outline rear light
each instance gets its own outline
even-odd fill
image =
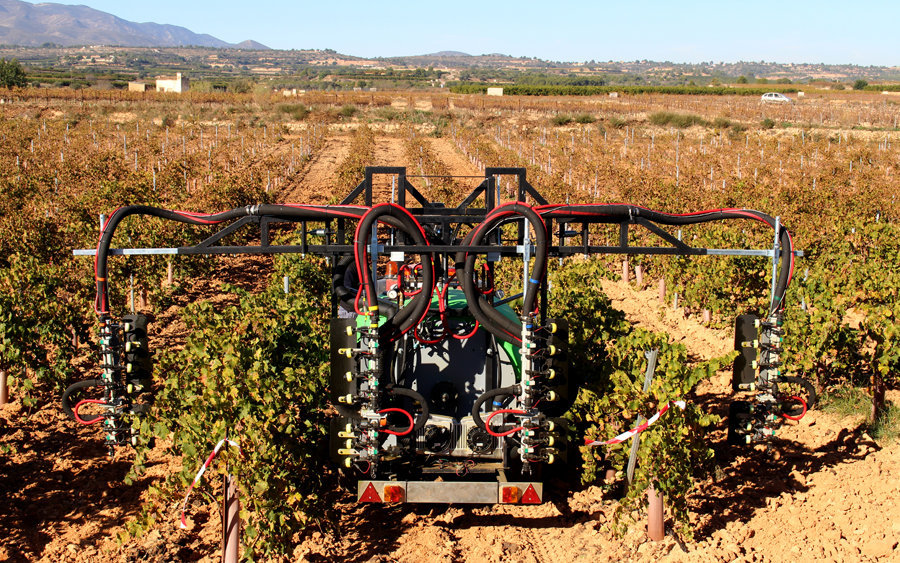
[[[385,503],[395,503],[404,502],[405,492],[403,487],[398,485],[385,485],[383,489],[383,498]]]
[[[517,486],[511,485],[513,486],[501,486],[501,503],[517,503],[519,500],[519,490]]]
[[[363,493],[360,497],[359,502],[373,502],[380,503],[381,499],[378,495],[373,483],[369,482]]]
[[[522,496],[521,502],[524,504],[540,504],[541,501],[540,497],[532,484],[529,484]]]

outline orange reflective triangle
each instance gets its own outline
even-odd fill
[[[520,502],[523,504],[540,504],[541,500],[537,493],[532,484],[529,484],[522,496]]]
[[[372,482],[370,482],[364,491],[359,500],[359,502],[382,502]]]

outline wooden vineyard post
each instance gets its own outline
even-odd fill
[[[638,289],[643,289],[643,270],[641,264],[637,264],[635,267],[635,278]]]
[[[174,282],[174,275],[173,264],[171,260],[167,262],[167,286],[169,287],[173,286]]]
[[[663,539],[665,535],[663,495],[659,492],[652,485],[647,489],[648,501],[648,518],[647,531],[649,539],[653,541],[659,541]]]
[[[630,280],[630,271],[628,261],[627,259],[622,260],[622,277],[624,284],[628,284]]]
[[[659,283],[659,301],[661,305],[665,305],[666,287],[665,278],[660,278]]]
[[[9,399],[8,386],[8,372],[4,369],[0,369],[0,406],[6,405]]]
[[[647,489],[648,501],[648,517],[647,530],[649,539],[656,541],[662,540],[664,536],[663,499],[662,494],[657,492],[651,482],[651,486]],[[644,353],[648,362],[643,388],[644,394],[648,394],[657,364],[659,349],[654,349]],[[632,439],[631,449],[626,468],[626,477],[629,487],[632,483],[639,449],[640,434],[636,434]],[[643,422],[643,417],[639,416],[636,421],[638,426]]]
[[[241,525],[239,512],[240,508],[239,495],[236,477],[226,473],[223,486],[224,503],[222,508],[223,520],[222,563],[237,563],[239,559],[240,537],[240,529]]]
[[[871,419],[873,423],[880,417],[884,408],[886,388],[884,381],[880,374],[874,374],[871,379],[872,385],[873,402],[872,403]]]

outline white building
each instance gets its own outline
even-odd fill
[[[176,73],[175,79],[156,79],[156,90],[159,92],[172,92],[179,93],[189,91],[189,79],[182,76],[182,73]]]

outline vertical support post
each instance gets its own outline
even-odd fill
[[[240,518],[239,513],[240,507],[238,490],[236,477],[232,475],[226,475],[223,487],[224,504],[222,509],[223,520],[222,563],[237,563],[239,559],[240,535]]]
[[[648,393],[650,388],[657,363],[659,350],[654,349],[644,353],[648,362],[643,389],[644,394]],[[639,433],[632,438],[632,445],[627,466],[626,475],[629,486],[633,479],[640,439]],[[643,417],[639,415],[636,422],[637,427],[643,422]]]
[[[173,264],[170,259],[167,263],[167,284],[170,288],[174,283],[174,273]]]
[[[373,203],[373,174],[371,170],[367,167],[365,171],[364,181],[365,183],[365,188],[364,199],[366,207],[371,207]]]
[[[136,313],[135,312],[135,299],[134,282],[134,278],[133,274],[130,274],[130,309],[132,314]]]
[[[283,290],[285,294],[289,294],[290,292],[290,280],[288,275],[283,276]]]
[[[391,182],[391,204],[395,203],[396,187],[396,183],[397,177],[396,175],[392,175]],[[393,246],[395,242],[395,235],[393,227],[390,231],[390,244]]]
[[[531,251],[530,246],[531,242],[530,237],[530,232],[528,219],[523,217],[522,222],[522,233],[521,242],[523,246],[523,299],[527,291],[530,278],[529,267],[529,263],[531,259]],[[525,315],[531,312],[529,311],[525,311]]]
[[[4,369],[0,369],[0,407],[7,404],[9,400],[8,383],[8,372]]]
[[[523,311],[522,320],[522,334],[520,351],[521,363],[521,388],[520,405],[527,409],[531,408],[529,383],[531,379],[532,368],[531,361],[528,357],[529,353],[529,325],[531,321],[530,315],[531,311]],[[521,234],[523,266],[523,301],[529,285],[529,263],[531,258],[530,245],[530,231],[527,218],[522,217],[523,226],[520,230]],[[524,447],[522,453],[522,459],[525,463]]]
[[[482,185],[484,186],[485,208],[486,212],[490,212],[498,204],[496,199],[497,195],[495,187],[495,180],[493,176],[487,176]]]
[[[665,535],[663,495],[652,486],[647,489],[648,501],[648,518],[647,531],[649,539],[653,541],[661,541]]]
[[[665,278],[660,278],[658,288],[659,286],[659,301],[661,305],[665,305],[666,287]]]
[[[679,293],[675,292],[673,302],[673,309],[677,310],[678,308],[678,294]],[[678,241],[682,241],[682,230],[678,228],[677,235],[677,239]]]
[[[622,279],[625,284],[628,284],[630,280],[630,273],[629,264],[627,258],[622,260]]]
[[[871,414],[871,422],[876,422],[884,410],[885,404],[886,384],[885,386],[884,380],[880,373],[872,374],[871,383],[873,399]],[[2,397],[0,397],[0,401],[2,401]]]
[[[372,278],[375,285],[376,293],[377,295],[377,287],[378,277],[377,273],[378,255],[377,225],[377,221],[376,220],[376,224],[372,226],[370,255],[372,262]],[[370,306],[374,304],[366,304]]]
[[[404,167],[397,176],[397,186],[398,190],[397,195],[397,204],[402,207],[406,207],[406,198],[407,188],[408,182],[406,176],[406,170]]]
[[[779,238],[781,225],[780,224],[780,216],[776,216],[775,221],[772,263],[771,297],[770,302],[770,311],[774,310],[776,306],[775,301],[775,290],[777,279],[777,269],[780,251]]]

